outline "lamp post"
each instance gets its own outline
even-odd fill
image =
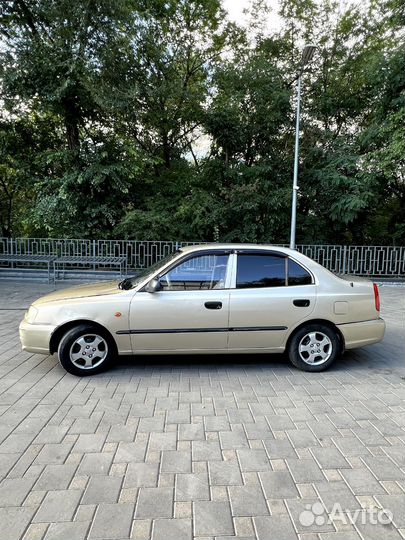
[[[300,118],[301,85],[301,79],[304,66],[312,60],[316,47],[317,46],[309,44],[305,46],[302,52],[301,62],[298,73],[297,92],[296,124],[295,143],[294,164],[293,181],[292,204],[291,220],[290,243],[290,248],[295,250],[296,224],[297,205],[298,179],[299,144]]]

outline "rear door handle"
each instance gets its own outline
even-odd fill
[[[208,309],[221,309],[222,307],[222,302],[218,301],[207,301],[209,302],[205,302],[204,306]]]
[[[308,307],[310,304],[310,300],[306,299],[294,299],[293,302],[294,306],[301,307]]]

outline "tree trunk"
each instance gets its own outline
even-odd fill
[[[64,119],[66,134],[67,145],[70,150],[78,154],[80,147],[80,136],[79,131],[80,113],[77,107],[76,100],[74,94],[65,98],[63,103],[64,111]]]
[[[7,187],[6,183],[0,180],[1,185],[2,185],[5,196],[6,201],[5,205],[5,218],[6,219],[2,220],[1,226],[2,236],[5,237],[11,237],[12,233],[13,209],[13,195]],[[1,206],[0,209],[1,211]]]
[[[79,153],[80,145],[78,119],[71,115],[67,114],[65,117],[65,123],[67,143],[69,150]]]
[[[165,132],[164,131],[162,138],[163,154],[163,158],[165,166],[168,170],[171,166],[171,150],[167,133]]]

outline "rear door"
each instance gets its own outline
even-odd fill
[[[262,250],[245,250],[237,253],[236,269],[233,286],[230,294],[229,343],[229,349],[241,350],[246,349],[267,349],[276,351],[283,350],[289,329],[309,317],[314,309],[316,301],[316,285],[310,272],[296,261],[279,252],[273,252]]]

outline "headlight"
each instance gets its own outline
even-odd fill
[[[34,322],[37,315],[38,311],[34,306],[30,306],[30,307],[26,313],[25,316],[25,318],[28,323],[32,323]]]

